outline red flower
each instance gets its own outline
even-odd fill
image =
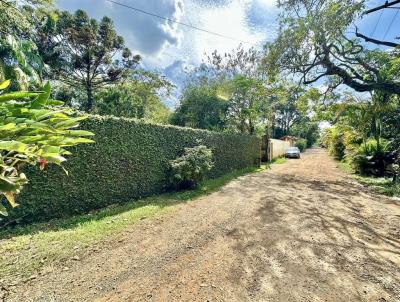
[[[41,158],[40,160],[39,158],[39,162],[40,170],[43,170],[45,167],[47,163],[47,161],[46,160]]]

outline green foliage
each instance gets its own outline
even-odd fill
[[[360,92],[371,91],[379,91],[385,93],[400,94],[400,76],[396,72],[398,65],[396,61],[397,51],[373,50],[362,43],[359,39],[349,36],[348,30],[353,28],[353,24],[361,18],[365,2],[353,0],[349,1],[333,0],[318,1],[302,0],[284,0],[278,2],[281,9],[279,34],[276,40],[266,46],[266,54],[264,59],[265,69],[272,78],[276,77],[281,73],[295,73],[306,86],[325,78],[332,89],[344,84]]]
[[[9,35],[4,38],[0,36],[0,81],[4,81],[5,79],[9,79],[12,81],[11,86],[14,89],[23,89],[25,90],[29,88],[30,84],[39,84],[41,81],[41,77],[45,67],[43,62],[37,51],[36,45],[32,42],[28,40],[21,40],[11,35]]]
[[[93,142],[83,136],[91,136],[92,132],[71,129],[76,128],[85,117],[71,117],[72,111],[59,107],[63,102],[50,100],[50,86],[48,82],[41,91],[33,92],[20,91],[0,94],[0,191],[7,199],[12,207],[17,206],[13,195],[19,193],[28,180],[22,170],[23,165],[39,165],[42,170],[48,162],[59,165],[66,160],[63,156],[72,154],[64,148],[83,143]],[[0,84],[0,91],[5,89],[9,86],[10,80]],[[6,214],[6,208],[0,203],[0,214]]]
[[[82,10],[78,10],[73,14],[66,12],[56,12],[56,22],[51,26],[46,27],[41,27],[40,38],[36,41],[44,60],[44,62],[50,66],[51,70],[50,76],[85,92],[86,96],[86,101],[81,104],[82,109],[88,112],[92,111],[94,106],[94,93],[104,86],[117,82],[129,75],[131,69],[135,67],[140,60],[140,55],[133,56],[130,50],[125,47],[123,38],[116,33],[112,20],[108,17],[104,17],[99,21],[91,18]]]
[[[203,179],[207,172],[211,170],[213,166],[212,155],[212,150],[203,145],[199,145],[192,148],[185,148],[184,154],[175,159],[170,161],[171,171],[170,180],[172,184],[175,188],[181,189],[197,187]]]
[[[173,86],[172,84],[159,74],[142,70],[138,70],[130,76],[130,78],[122,83],[106,87],[95,96],[95,105],[94,112],[101,115],[112,115],[146,120],[159,123],[167,123],[170,113],[169,109],[161,102],[161,97],[168,97]]]
[[[21,89],[25,90],[33,86],[36,88],[41,86],[42,76],[46,68],[40,55],[34,39],[38,38],[36,28],[39,24],[43,25],[47,22],[42,22],[42,18],[46,15],[50,21],[51,17],[48,11],[52,6],[52,0],[20,0],[16,1],[0,1],[0,82],[7,79],[11,80],[11,89]]]
[[[228,82],[227,86],[229,95],[228,121],[238,132],[243,133],[254,134],[257,125],[267,111],[265,100],[267,96],[267,91],[262,81],[254,77],[250,77],[238,75]]]
[[[1,34],[8,35],[15,37],[22,37],[24,38],[32,34],[32,28],[34,28],[39,16],[45,12],[47,8],[52,8],[53,0],[2,0],[0,3],[0,22]]]
[[[186,88],[180,101],[179,106],[171,117],[171,123],[175,125],[184,126],[202,129],[221,131],[226,127],[226,114],[228,106],[228,102],[218,96],[218,90],[216,85],[207,85],[203,84],[201,85],[191,85]]]
[[[342,132],[343,140],[346,151],[346,160],[351,163],[354,169],[357,173],[365,175],[385,176],[392,176],[395,182],[399,175],[398,167],[400,162],[399,115],[399,99],[397,96],[385,94],[380,92],[375,92],[370,99],[361,99],[349,94],[344,94],[345,98],[338,103],[330,106],[329,110],[332,112],[332,121],[336,126],[330,130],[329,136],[325,135],[324,139],[328,141],[328,145],[333,139],[332,129]]]
[[[378,175],[380,170],[379,164],[382,163],[387,146],[387,142],[382,142],[378,143],[375,139],[371,139],[360,145],[354,150],[350,154],[350,162],[352,166],[356,173],[363,175]]]
[[[324,148],[329,148],[330,143],[331,141],[332,131],[331,127],[329,128],[325,128],[321,131],[320,136],[318,141],[320,146]]]
[[[307,147],[307,140],[305,139],[300,139],[296,141],[295,145],[302,153]]]
[[[161,193],[168,189],[168,181],[169,161],[179,156],[184,148],[198,145],[199,141],[213,150],[214,168],[206,174],[207,178],[214,178],[238,169],[259,166],[260,142],[258,138],[250,136],[227,134],[170,126],[155,125],[124,118],[94,116],[82,122],[82,128],[96,134],[95,143],[74,147],[70,151],[76,154],[64,164],[69,173],[69,177],[59,170],[51,166],[40,174],[34,169],[28,169],[24,172],[29,176],[30,182],[26,189],[22,191],[18,198],[24,203],[13,212],[8,221],[16,219],[22,222],[41,221],[56,217],[67,216],[107,206],[114,203],[122,203],[134,199]]]
[[[375,191],[381,194],[383,194],[389,196],[395,196],[400,197],[400,184],[398,183],[394,183],[388,178],[378,177],[374,177],[356,176],[357,180],[362,183],[362,184],[372,188]]]
[[[283,164],[287,162],[287,159],[284,157],[275,157],[277,158],[273,158],[271,162],[271,164]]]
[[[319,127],[317,122],[313,121],[312,122],[309,118],[305,116],[301,116],[301,118],[295,124],[294,123],[290,129],[289,134],[304,139],[306,143],[306,147],[309,148],[311,147],[317,142],[319,133]]]
[[[330,136],[330,140],[328,144],[329,151],[332,156],[337,160],[341,160],[343,159],[345,155],[345,151],[346,147],[344,141],[344,133],[339,129],[335,127],[332,127]]]

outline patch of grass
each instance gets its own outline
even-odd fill
[[[338,168],[343,171],[349,173],[354,173],[354,170],[350,164],[346,161],[341,161],[339,162],[338,163]]]
[[[372,188],[375,192],[389,196],[400,196],[400,184],[393,184],[392,179],[388,178],[380,177],[381,178],[356,175],[353,175],[355,179],[362,184]],[[354,170],[348,162],[344,160],[345,161],[338,162],[338,168],[343,171],[349,173],[355,174]]]
[[[274,158],[271,162],[271,164],[282,164],[287,162],[287,159],[284,157],[277,157],[279,158]]]
[[[388,196],[400,196],[400,184],[394,184],[390,178],[377,178],[361,176],[356,176],[356,179],[361,183],[366,186],[370,187],[377,192]]]
[[[19,276],[19,278],[25,278],[43,266],[56,264],[76,256],[81,257],[87,249],[107,240],[112,235],[114,239],[129,226],[142,219],[157,216],[172,210],[172,206],[215,191],[230,181],[245,174],[263,171],[267,167],[264,165],[259,168],[250,168],[233,172],[218,178],[206,180],[196,190],[168,193],[119,205],[115,205],[87,214],[64,219],[53,220],[49,222],[17,227],[0,231],[0,275],[7,278]]]

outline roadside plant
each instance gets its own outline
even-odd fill
[[[181,189],[192,188],[197,187],[204,178],[205,174],[212,169],[213,165],[212,154],[212,150],[203,145],[201,145],[191,148],[185,148],[184,154],[174,160],[170,160],[171,173],[170,180],[172,185],[177,189]]]
[[[332,127],[329,146],[329,153],[337,160],[341,160],[344,158],[345,154],[346,147],[344,141],[344,133],[339,129],[335,127]]]
[[[307,140],[305,139],[299,139],[295,144],[296,147],[299,148],[299,149],[302,153],[307,147]]]
[[[371,139],[362,144],[350,155],[351,163],[356,173],[363,175],[367,175],[384,176],[386,164],[385,159],[385,155],[388,145],[386,141],[382,141],[378,144],[377,140]]]
[[[51,87],[49,82],[39,91],[30,92],[24,91],[1,93],[10,86],[10,80],[0,83],[0,195],[5,197],[11,207],[16,207],[15,195],[19,193],[28,180],[22,170],[25,165],[38,165],[42,171],[49,162],[60,165],[66,160],[64,156],[72,154],[64,148],[83,143],[89,143],[94,142],[86,136],[93,136],[92,132],[81,130],[71,130],[79,126],[79,122],[85,119],[85,116],[73,117],[73,110],[61,107],[63,102],[49,99]],[[6,207],[0,202],[0,215],[7,215]]]

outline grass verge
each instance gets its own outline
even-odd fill
[[[284,157],[279,157],[275,158],[269,163],[274,164],[283,164],[287,162],[287,159]]]
[[[349,163],[345,161],[338,162],[338,168],[345,172],[355,174],[354,177],[360,183],[371,188],[378,193],[383,194],[389,196],[400,196],[400,184],[394,184],[390,178],[379,177],[371,177],[356,175],[354,170]]]
[[[356,176],[356,179],[362,184],[372,188],[375,191],[381,194],[394,197],[400,197],[400,184],[393,184],[392,179],[386,178],[380,177],[382,178],[376,178],[361,176]]]
[[[81,215],[69,218],[53,220],[49,222],[17,227],[0,231],[0,277],[10,280],[21,280],[31,275],[36,271],[45,266],[50,267],[61,262],[77,259],[86,254],[89,249],[107,240],[112,235],[114,239],[129,226],[142,219],[156,216],[171,210],[172,206],[215,191],[232,180],[243,175],[264,170],[267,166],[263,165],[259,168],[250,168],[233,172],[219,178],[206,180],[196,190],[168,193],[105,208],[86,215]]]
[[[339,163],[338,161],[338,166],[340,170],[345,171],[345,172],[354,174],[355,173],[353,168],[352,167],[348,162],[344,161],[340,161]]]

